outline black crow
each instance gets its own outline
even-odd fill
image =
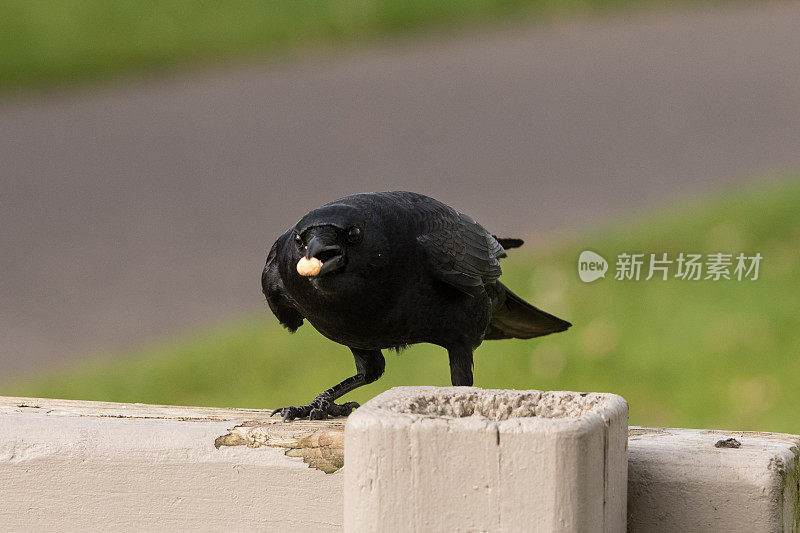
[[[471,218],[434,199],[417,193],[395,191],[350,195],[313,210],[277,239],[270,251],[262,275],[262,288],[269,306],[280,322],[293,333],[306,319],[324,336],[351,349],[355,359],[356,374],[318,395],[308,406],[277,408],[285,421],[301,417],[316,419],[347,415],[359,405],[353,401],[338,405],[333,402],[354,389],[377,380],[384,372],[385,362],[381,350],[387,348],[399,349],[415,343],[433,343],[448,350],[452,386],[473,385],[473,352],[485,339],[530,338],[566,330],[571,324],[525,302],[497,280],[501,274],[499,259],[506,256],[505,249],[521,246],[521,239],[498,239]]]

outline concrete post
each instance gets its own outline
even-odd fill
[[[349,418],[345,427],[344,521],[346,531],[602,531],[619,532],[625,530],[627,471],[627,404],[621,397],[611,394],[499,390],[485,390],[469,387],[399,387],[386,392],[366,403]]]

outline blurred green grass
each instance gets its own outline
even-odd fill
[[[70,83],[87,79],[136,72],[145,72],[202,61],[257,55],[290,54],[298,50],[373,39],[385,36],[448,26],[487,25],[524,18],[539,19],[549,16],[600,11],[649,4],[667,4],[666,0],[334,0],[326,2],[295,0],[289,2],[152,0],[129,1],[83,0],[3,0],[0,8],[0,90],[33,86]]]
[[[778,183],[753,185],[744,191],[705,199],[655,214],[637,217],[545,250],[514,250],[504,262],[503,282],[538,305],[574,323],[568,332],[533,340],[487,341],[476,351],[475,385],[486,388],[553,389],[615,392],[630,402],[631,423],[642,425],[742,429],[800,433],[800,421],[796,401],[800,371],[800,175]],[[263,315],[130,353],[80,363],[73,368],[38,373],[0,386],[0,394],[98,400],[263,408],[303,403],[355,370],[349,350],[325,339],[306,324],[294,336],[279,328],[266,307]],[[758,281],[614,281],[614,257],[619,253],[741,252],[764,255]],[[395,385],[450,385],[446,352],[436,346],[418,345],[398,355],[387,353],[387,375],[345,398],[362,402]],[[576,259],[584,248],[598,252],[611,262],[608,277],[586,285],[577,278]]]

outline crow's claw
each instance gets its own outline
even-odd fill
[[[309,416],[309,420],[323,420],[327,418],[328,414],[327,412],[321,409],[315,408],[310,411]]]
[[[359,407],[359,404],[356,402],[347,402],[340,405],[332,403],[328,411],[328,416],[348,416],[351,412]]]
[[[331,417],[348,416],[355,409],[359,407],[359,404],[355,402],[348,402],[340,405],[333,402],[330,398],[330,396],[323,393],[308,405],[296,407],[286,407],[274,410],[271,415],[272,416],[277,413],[281,414],[284,422],[300,418],[307,418],[310,420],[323,420]]]

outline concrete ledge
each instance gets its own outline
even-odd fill
[[[793,532],[800,531],[800,503],[798,499],[800,476],[800,436],[753,432],[725,432],[704,430],[631,428],[629,442],[628,531],[650,531],[673,532],[702,531]]]
[[[339,469],[344,460],[344,420],[280,424],[265,411],[0,397],[0,531],[130,530],[270,530],[341,531],[345,475],[357,473]],[[637,531],[800,531],[799,468],[800,436],[765,433],[631,427],[628,442],[628,530]],[[502,391],[498,398],[476,403],[471,413],[462,402],[395,404],[394,409],[413,411],[404,416],[430,418],[443,414],[480,427],[511,423],[508,433],[489,433],[480,445],[488,456],[475,458],[474,449],[459,453],[459,431],[430,442],[416,431],[413,446],[435,462],[446,456],[452,462],[430,471],[428,484],[462,475],[459,495],[466,497],[475,492],[487,502],[492,496],[487,485],[473,483],[477,470],[501,449],[508,449],[512,456],[527,461],[527,454],[517,454],[514,416],[520,416],[523,404],[501,400],[509,391]],[[511,484],[524,483],[531,469],[515,462],[511,472],[488,480],[508,479]],[[385,503],[389,507],[409,505],[418,497],[411,493]],[[400,469],[382,479],[389,483],[409,472]],[[508,529],[530,529],[527,522],[518,522]],[[577,445],[579,453],[592,444]],[[366,480],[374,473],[357,474]]]
[[[627,415],[627,403],[617,395],[591,393],[489,390],[467,387],[398,387],[377,396],[352,414],[345,428],[345,526],[348,531],[625,531]]]
[[[341,437],[344,421],[283,424],[268,417],[268,412],[254,410],[159,406],[19,398],[0,398],[0,517],[0,531],[74,531],[255,530],[340,531],[342,527],[342,473],[327,474],[308,465],[319,450],[315,444],[330,427]],[[243,423],[259,428],[250,440],[241,441],[239,433],[228,429]]]

